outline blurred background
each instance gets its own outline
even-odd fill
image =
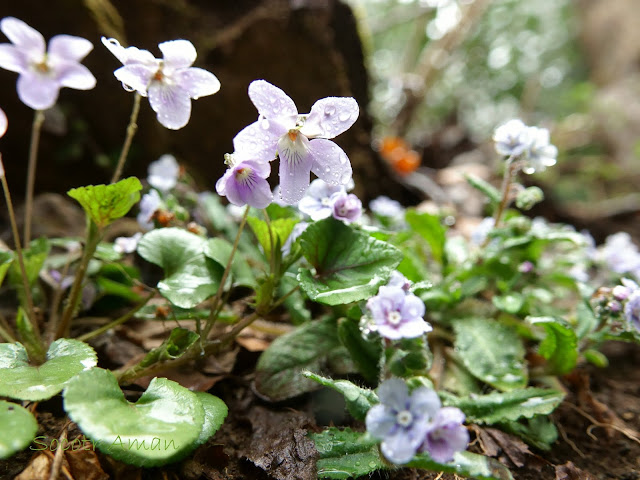
[[[463,213],[482,215],[483,205],[460,186],[462,171],[470,171],[493,182],[501,167],[489,141],[494,127],[512,118],[549,128],[560,153],[556,166],[525,181],[542,187],[548,199],[536,213],[591,229],[597,238],[619,228],[639,233],[640,186],[640,9],[634,0],[312,0],[51,0],[2,1],[0,17],[16,16],[49,37],[62,32],[89,38],[96,47],[84,62],[99,80],[96,89],[86,92],[63,89],[57,106],[47,113],[37,180],[37,191],[60,192],[81,185],[109,180],[123,141],[133,100],[112,75],[120,65],[99,41],[102,34],[160,55],[156,44],[181,37],[191,40],[199,51],[195,65],[213,71],[223,84],[219,94],[194,101],[190,124],[177,132],[163,129],[144,99],[138,129],[125,173],[145,176],[148,163],[169,152],[188,168],[203,189],[211,189],[224,170],[223,154],[232,151],[232,137],[258,115],[245,92],[250,81],[261,77],[282,88],[294,99],[300,112],[307,112],[315,100],[327,96],[354,95],[362,109],[357,125],[337,139],[352,161],[357,192],[365,202],[383,193],[411,205],[426,199],[454,205]],[[16,74],[0,70],[0,105],[9,117],[9,129],[1,144],[8,177],[15,195],[23,193],[29,135],[33,113],[18,101],[15,89]]]

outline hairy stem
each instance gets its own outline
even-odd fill
[[[231,269],[232,264],[235,253],[237,250],[238,246],[244,227],[246,223],[250,207],[247,205],[244,212],[233,246],[218,289],[211,305],[211,312],[202,333],[202,338],[206,340],[216,320],[219,310],[219,305],[224,289],[225,284]]]
[[[516,172],[518,163],[513,155],[508,157],[505,163],[506,167],[501,186],[501,200],[496,210],[494,217],[494,228],[498,228],[502,219],[502,215],[510,202],[510,194],[511,186],[514,175]]]
[[[44,112],[36,109],[32,126],[28,164],[28,169],[26,189],[25,214],[24,221],[24,239],[25,245],[28,245],[31,239],[31,234],[32,214],[34,190],[36,167],[39,144],[40,139],[41,127],[45,117]]]
[[[24,290],[28,316],[36,339],[41,343],[40,332],[37,322],[31,291],[29,284],[25,266],[23,253],[14,210],[10,192],[4,171],[4,166],[2,161],[2,157],[0,154],[0,179],[7,205],[11,227],[14,239],[16,253],[20,270]]]
[[[56,330],[55,338],[59,338],[65,336],[77,307],[81,295],[83,283],[89,263],[94,254],[98,244],[102,236],[102,232],[98,228],[91,220],[87,219],[87,238],[80,264],[76,272],[75,278],[63,313],[61,321]]]
[[[140,108],[141,96],[137,91],[134,96],[134,102],[128,126],[127,127],[125,140],[117,165],[116,169],[111,180],[111,183],[115,183],[120,179],[124,165],[134,137],[138,127],[137,122]]]

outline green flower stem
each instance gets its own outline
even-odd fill
[[[6,319],[1,313],[0,315],[0,328],[4,333],[3,335],[10,343],[14,343],[16,340],[16,336],[15,332],[9,324]]]
[[[57,326],[55,337],[60,338],[66,335],[81,296],[82,288],[88,265],[95,252],[103,233],[91,220],[87,219],[87,239],[79,266],[69,295],[67,299],[67,303],[62,315],[61,323]]]
[[[37,322],[32,296],[25,267],[23,253],[14,210],[10,192],[4,171],[4,165],[0,154],[0,179],[7,205],[11,227],[14,239],[15,247],[21,274],[27,307],[27,312],[35,337],[40,344],[36,346],[33,350],[38,351],[42,350],[42,345],[39,328]]]
[[[270,273],[275,274],[276,267],[275,260],[276,259],[275,252],[275,244],[272,226],[270,220],[267,210],[263,208],[263,212],[267,226],[269,234],[270,248],[270,256],[269,260],[270,264]]]
[[[66,277],[69,271],[71,260],[69,259],[65,264],[61,272],[61,277],[51,301],[49,319],[45,335],[45,340],[48,344],[54,341],[56,325],[58,324],[59,314],[59,307],[63,297],[64,291],[61,287],[62,280]]]
[[[115,183],[119,180],[134,137],[138,127],[137,122],[140,108],[141,96],[137,91],[134,95],[134,102],[128,126],[127,127],[125,140],[117,165],[116,169],[111,180],[111,183]]]
[[[137,312],[143,308],[156,294],[155,288],[147,297],[134,308],[128,312],[124,315],[113,321],[93,331],[87,333],[77,338],[77,340],[85,342],[90,339],[95,337],[119,325],[124,323],[134,316]]]
[[[506,167],[501,186],[501,200],[495,213],[494,220],[494,228],[498,228],[502,219],[502,216],[510,201],[509,196],[513,178],[518,168],[518,162],[514,161],[516,158],[512,155],[505,160]]]
[[[202,339],[206,339],[208,336],[216,320],[220,310],[221,305],[219,305],[224,289],[225,284],[231,269],[232,264],[235,253],[237,250],[242,233],[248,217],[250,207],[247,205],[244,212],[232,249],[231,253],[226,266],[218,289],[211,305],[211,311],[204,328],[202,332]]]
[[[26,189],[25,211],[24,224],[24,241],[25,245],[29,245],[31,238],[32,210],[34,190],[36,166],[42,122],[45,120],[44,112],[36,109],[32,126],[28,164],[28,169]]]
[[[136,365],[123,371],[114,372],[120,384],[130,383],[134,380],[141,377],[152,375],[181,366],[189,362],[218,352],[232,341],[242,330],[250,325],[257,319],[266,315],[274,309],[281,305],[289,296],[299,289],[298,285],[271,305],[270,307],[263,312],[257,311],[245,317],[235,324],[232,329],[205,343],[196,342],[190,349],[177,359],[158,363],[142,368]]]

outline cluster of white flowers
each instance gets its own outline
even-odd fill
[[[523,171],[528,174],[540,171],[544,171],[548,167],[555,165],[558,152],[557,148],[550,143],[550,138],[549,131],[545,128],[525,125],[520,119],[512,119],[496,129],[493,136],[496,151],[502,155],[513,157],[519,157],[526,161]]]

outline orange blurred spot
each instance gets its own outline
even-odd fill
[[[421,157],[416,151],[411,149],[404,139],[397,137],[384,137],[380,144],[380,154],[391,166],[396,173],[403,175],[411,173],[419,167],[421,162]]]

